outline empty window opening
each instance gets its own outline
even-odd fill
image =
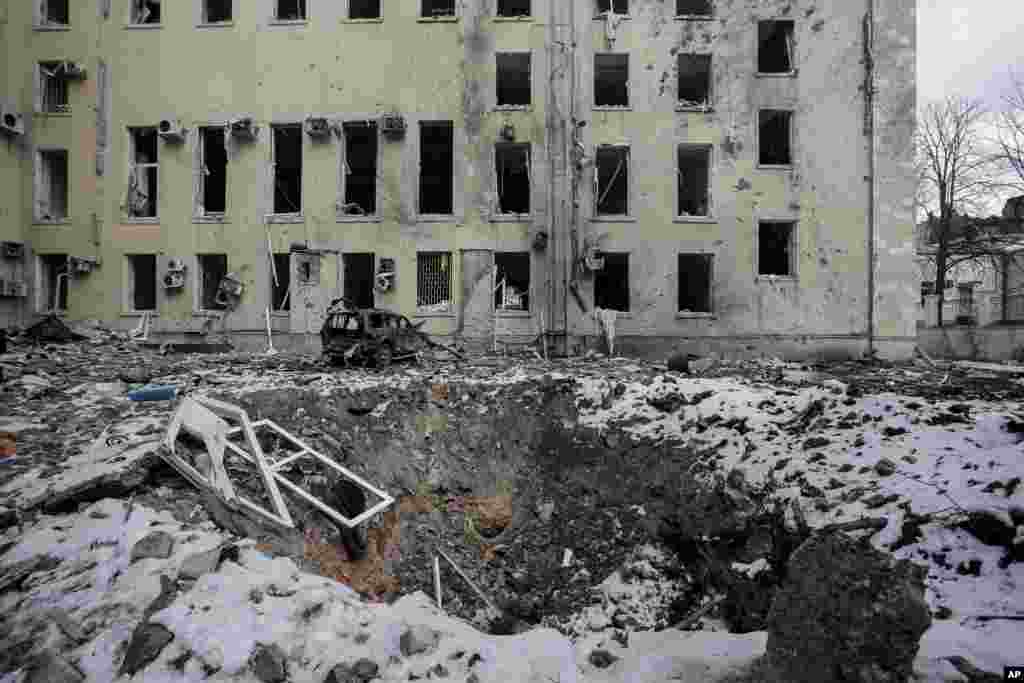
[[[347,123],[343,125],[345,147],[344,184],[344,203],[341,213],[351,215],[375,215],[377,210],[376,204],[378,145],[377,125],[374,121],[364,123]]]
[[[676,16],[711,16],[712,12],[712,0],[676,0]]]
[[[301,214],[302,188],[302,126],[294,124],[272,126],[273,138],[273,161],[274,194],[273,213],[278,214]]]
[[[613,11],[617,14],[628,14],[629,5],[628,0],[597,0],[597,9],[598,13],[603,13]]]
[[[433,17],[455,16],[455,0],[422,0],[421,7],[421,15],[428,18]]]
[[[271,298],[273,311],[291,311],[290,283],[291,275],[291,253],[273,253],[273,265],[274,269],[271,273]]]
[[[69,275],[68,258],[67,254],[47,254],[39,256],[41,283],[41,297],[40,304],[42,309],[46,311],[62,311],[67,309],[68,295],[68,283]]]
[[[232,21],[232,0],[204,0],[203,7],[203,23],[222,23]]]
[[[678,274],[679,280],[678,303],[678,311],[684,313],[712,313],[712,305],[711,289],[712,277],[712,255],[706,254],[683,253],[678,255]]]
[[[708,106],[710,99],[711,75],[711,56],[702,54],[679,54],[677,59],[678,71],[678,97],[679,103],[685,106]]]
[[[530,0],[498,0],[497,16],[502,17],[510,17],[531,16],[531,4]]]
[[[128,216],[132,217],[155,218],[158,214],[158,142],[157,129],[153,127],[129,128],[131,161],[127,201]]]
[[[375,19],[381,17],[381,0],[349,0],[349,18],[354,19]]]
[[[773,222],[763,221],[759,223],[758,250],[759,275],[777,276],[791,276],[795,275],[794,262],[794,248],[795,224],[791,222]]]
[[[68,81],[63,75],[63,62],[43,62],[39,64],[40,80],[40,93],[41,97],[40,108],[43,113],[66,113],[71,111],[68,100]]]
[[[790,73],[794,67],[793,51],[794,45],[794,22],[790,20],[772,20],[758,22],[758,72],[763,73]]]
[[[420,167],[419,212],[423,214],[436,214],[449,215],[453,213],[454,131],[452,121],[422,122],[420,129]]]
[[[530,264],[531,258],[529,252],[499,252],[494,255],[496,270],[495,308],[501,310],[529,311],[530,272]]]
[[[155,254],[138,254],[127,256],[130,277],[129,286],[131,310],[138,311],[155,311],[157,307],[157,267]]]
[[[227,254],[200,254],[197,259],[198,263],[198,275],[200,288],[199,293],[199,302],[201,310],[222,310],[226,308],[225,304],[218,302],[218,291],[221,283],[227,273]]]
[[[161,0],[131,0],[131,16],[130,20],[132,24],[161,24]]]
[[[42,0],[40,19],[43,25],[58,25],[65,26],[69,24],[69,0]]]
[[[422,252],[417,254],[417,307],[433,309],[440,311],[448,311],[451,307],[451,252]]]
[[[603,267],[595,272],[594,285],[595,307],[625,312],[629,311],[630,300],[629,291],[628,262],[628,253],[611,253],[603,252],[598,254],[598,258],[603,258]]]
[[[497,105],[502,106],[528,106],[531,102],[531,54],[527,53],[500,53],[496,54],[497,72],[496,84],[497,96]]]
[[[629,207],[628,200],[629,174],[629,149],[625,147],[607,146],[602,146],[597,148],[595,170],[596,181],[595,185],[596,213],[600,215],[627,215]]]
[[[774,110],[760,110],[759,115],[759,162],[764,165],[788,165],[792,164],[791,147],[791,123],[792,113],[788,111]]]
[[[199,129],[200,141],[199,179],[200,189],[201,211],[202,215],[222,215],[226,212],[227,170],[227,153],[225,147],[225,131],[223,127],[203,127]]]
[[[710,215],[709,188],[709,181],[710,151],[708,147],[680,146],[678,150],[677,184],[678,204],[678,216],[706,216]]]
[[[360,308],[372,308],[374,304],[374,265],[375,257],[373,253],[347,253],[342,255],[344,272],[343,289],[344,295],[351,305]]]
[[[501,143],[496,145],[495,152],[498,204],[499,214],[528,214],[530,210],[531,181],[530,174],[530,144]]]
[[[624,107],[629,105],[628,85],[629,79],[629,54],[596,54],[595,59],[595,106]]]
[[[68,155],[66,150],[44,150],[39,152],[38,167],[36,219],[44,221],[57,221],[66,219],[68,215]]]
[[[276,10],[275,19],[282,21],[297,21],[306,19],[306,0],[276,0]]]

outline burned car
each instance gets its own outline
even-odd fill
[[[323,355],[333,362],[346,365],[353,364],[373,365],[377,367],[385,367],[393,361],[414,357],[423,347],[425,342],[419,328],[424,322],[414,324],[402,315],[376,308],[352,308],[338,305],[337,300],[328,308],[324,325],[321,331]]]

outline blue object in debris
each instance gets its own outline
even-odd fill
[[[144,387],[132,391],[128,393],[128,399],[135,401],[157,401],[172,400],[176,397],[177,386],[173,385],[153,385]]]

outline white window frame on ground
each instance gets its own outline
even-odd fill
[[[37,112],[45,114],[71,114],[69,81],[59,73],[63,67],[61,61],[42,61],[37,64],[38,83]]]
[[[155,254],[135,253],[137,254],[126,254],[124,259],[125,267],[125,295],[124,310],[130,314],[157,313],[159,297],[159,279],[158,275],[159,261]],[[137,308],[135,295],[139,276],[136,260],[140,257],[151,257],[153,261],[153,287],[154,295],[152,308]]]
[[[799,252],[799,222],[794,218],[777,218],[761,217],[757,219],[754,237],[755,271],[756,278],[760,280],[780,280],[785,281],[798,279]],[[789,274],[765,274],[761,272],[761,228],[762,224],[789,224],[791,228],[787,250]]]
[[[67,223],[70,215],[70,163],[68,150],[61,148],[40,148],[36,150],[35,163],[34,202],[33,206],[35,223]],[[63,196],[60,201],[56,201],[53,193],[55,178],[54,169],[49,166],[48,159],[56,159],[63,156]]]
[[[416,282],[417,314],[451,314],[454,309],[453,292],[452,251],[424,251],[416,253]]]
[[[128,184],[126,196],[126,212],[130,221],[135,222],[159,222],[160,177],[159,166],[160,144],[155,127],[145,126],[143,127],[129,127],[129,165]],[[150,162],[138,162],[137,136],[142,132],[150,132],[154,137],[157,158]],[[148,197],[155,192],[156,196],[152,216],[144,215],[137,207],[141,206],[138,200],[142,197]],[[153,174],[148,173],[152,168]],[[151,183],[156,187],[151,187]]]
[[[70,268],[67,254],[37,254],[38,285],[37,310],[41,313],[62,313],[66,311],[70,293],[69,292]],[[63,257],[65,262],[63,266],[55,266],[54,275],[54,284],[52,289],[48,283],[49,269],[46,258],[51,256]],[[61,298],[60,294],[62,281],[64,292],[64,307],[55,305],[60,303]],[[55,306],[51,307],[50,303],[51,293]]]

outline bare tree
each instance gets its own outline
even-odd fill
[[[1024,79],[1011,72],[1010,76],[1012,84],[1010,92],[1003,96],[1003,107],[997,116],[997,139],[998,147],[997,154],[1005,170],[1009,172],[1009,186],[1019,192],[1024,190]]]

